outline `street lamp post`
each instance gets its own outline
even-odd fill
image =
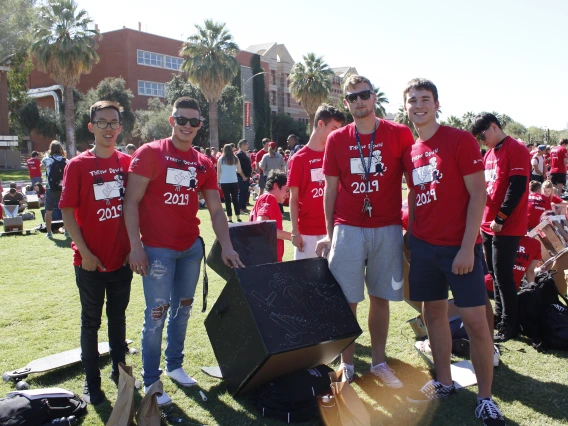
[[[242,84],[243,102],[243,125],[242,138],[246,140],[246,104],[247,100],[246,91],[246,85],[255,77],[259,75],[266,74],[269,72],[260,72],[253,75],[245,81],[246,80],[242,79],[243,80]]]

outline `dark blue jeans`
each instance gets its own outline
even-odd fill
[[[106,312],[108,320],[108,338],[113,371],[118,373],[118,363],[125,361],[126,341],[125,311],[129,303],[132,275],[131,268],[127,265],[113,272],[86,271],[80,267],[75,267],[76,283],[79,290],[81,305],[81,357],[87,378],[98,377],[100,375],[98,362],[99,358],[97,334],[101,324],[102,311],[106,296]]]
[[[238,183],[238,191],[239,189],[238,201],[240,209],[245,209],[248,201],[249,195],[249,181],[239,180]]]

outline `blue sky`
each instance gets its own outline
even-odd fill
[[[103,32],[126,27],[136,29],[141,21],[143,31],[183,40],[195,32],[194,25],[208,19],[225,22],[242,50],[250,45],[275,41],[285,44],[294,59],[301,62],[302,56],[310,51],[322,56],[331,67],[353,66],[385,92],[390,101],[386,111],[395,112],[403,102],[401,93],[407,81],[418,76],[431,79],[437,86],[444,118],[450,115],[460,116],[468,111],[499,111],[528,126],[532,125],[560,130],[568,127],[568,87],[565,81],[568,70],[568,30],[564,21],[568,18],[568,1],[564,0],[478,0],[474,1],[446,0],[419,1],[415,0],[394,1],[374,0],[316,2],[291,0],[281,2],[252,0],[244,1],[215,0],[207,2],[161,2],[146,0],[77,0],[80,7],[86,9]]]

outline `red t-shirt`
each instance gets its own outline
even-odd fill
[[[415,217],[412,228],[412,234],[430,244],[442,246],[460,246],[462,242],[466,226],[467,211],[470,199],[463,177],[483,170],[483,161],[477,141],[469,132],[441,125],[434,135],[426,141],[419,139],[405,152],[403,159],[408,185],[415,193]],[[481,243],[480,235],[476,243]]]
[[[275,196],[270,193],[266,192],[257,199],[253,208],[250,214],[250,221],[255,222],[259,216],[267,216],[271,220],[276,220],[277,229],[283,230],[283,221],[282,214]],[[282,262],[284,251],[284,242],[281,238],[277,240],[278,261]]]
[[[550,199],[551,203],[558,204],[564,203],[563,202],[564,200],[556,195],[552,194],[552,197]]]
[[[325,183],[325,178],[322,172],[322,167],[324,152],[317,152],[305,146],[289,159],[289,169],[287,187],[297,187],[299,191],[299,204],[298,227],[300,233],[304,235],[326,235],[326,230],[323,202],[323,195]]]
[[[509,177],[514,175],[527,176],[526,190],[517,206],[506,220],[501,231],[497,235],[514,236],[522,236],[526,234],[527,226],[528,190],[530,172],[532,168],[530,154],[522,143],[508,136],[498,150],[492,149],[487,152],[484,160],[485,168],[485,176],[487,192],[487,199],[481,229],[488,234],[495,235],[490,228],[490,224],[496,217],[504,200],[509,184]]]
[[[342,224],[359,227],[372,228],[401,224],[401,212],[402,154],[415,142],[410,129],[404,125],[380,119],[380,124],[376,132],[369,182],[368,195],[372,209],[370,218],[367,212],[362,212],[366,195],[366,183],[355,134],[355,123],[350,124],[331,133],[327,140],[323,165],[323,174],[339,177],[339,186],[335,206],[334,225]],[[367,163],[369,156],[369,146],[372,134],[360,135],[363,155]]]
[[[207,157],[212,163],[215,168],[217,167],[218,159],[213,156],[207,156]]]
[[[74,215],[82,234],[84,241],[91,252],[98,257],[107,272],[114,271],[122,267],[124,261],[130,250],[130,246],[123,216],[123,200],[131,157],[117,150],[110,158],[98,158],[88,150],[69,161],[65,169],[59,206],[61,208],[75,208]],[[79,267],[82,263],[82,257],[75,244],[71,244],[74,254],[73,264]]]
[[[200,221],[197,217],[198,205],[198,192],[202,190],[218,190],[217,175],[211,161],[204,155],[193,149],[184,152],[176,149],[170,138],[146,143],[133,154],[129,172],[151,179],[139,206],[140,228],[141,238],[144,245],[182,251],[191,247],[198,237]]]
[[[255,160],[257,165],[260,165],[262,159],[268,152],[263,149],[261,150],[259,150],[256,154]]]
[[[550,173],[566,173],[566,167],[564,161],[568,156],[568,152],[566,148],[562,145],[556,146],[551,149],[551,161],[550,166],[551,164]]]
[[[40,167],[41,163],[41,161],[37,158],[31,158],[27,161],[27,165],[29,172],[30,178],[35,178],[40,177],[42,176]]]
[[[551,202],[550,198],[547,197],[540,193],[529,193],[528,200],[528,228],[529,230],[537,226],[540,222],[541,217],[544,212],[552,210]]]
[[[514,278],[517,290],[519,290],[522,280],[522,279],[526,273],[528,267],[533,260],[542,260],[541,245],[539,241],[528,236],[524,236],[520,240],[514,267]]]

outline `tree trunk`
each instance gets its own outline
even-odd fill
[[[73,95],[73,87],[64,87],[64,106],[65,122],[66,136],[67,158],[73,158],[76,154],[75,127],[75,111]]]
[[[311,137],[311,135],[313,131],[315,116],[315,112],[313,113],[308,113],[309,119],[309,134]]]
[[[214,99],[209,101],[209,120],[210,142],[210,148],[216,148],[219,153],[219,142],[218,119],[218,99]]]

